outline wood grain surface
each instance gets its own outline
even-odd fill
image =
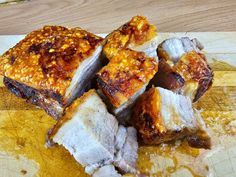
[[[139,14],[147,16],[158,28],[161,32],[192,31],[236,31],[236,0],[180,0],[176,1],[170,0],[93,0],[31,0],[18,3],[0,5],[0,34],[24,34],[42,26],[48,24],[62,25],[74,27],[75,26],[79,26],[96,33],[105,33],[109,32],[122,24],[133,16]]]
[[[206,47],[207,55],[215,74],[213,86],[194,106],[199,109],[211,133],[214,144],[212,151],[197,150],[185,145],[177,147],[175,151],[168,151],[174,146],[158,147],[139,147],[138,169],[143,173],[152,176],[205,176],[209,170],[212,176],[219,177],[223,176],[234,177],[236,173],[236,78],[236,32],[222,33],[211,33],[218,31],[236,31],[236,0],[180,0],[176,1],[166,0],[63,0],[32,0],[16,3],[1,3],[7,0],[0,0],[0,31],[0,35],[15,34],[25,34],[44,25],[62,25],[72,27],[79,26],[95,33],[107,33],[129,20],[133,16],[138,14],[147,16],[150,21],[156,25],[160,32],[176,32],[209,31],[209,33],[159,33],[159,40],[172,36],[181,36],[186,35],[199,38]],[[51,177],[58,176],[65,177],[75,176],[86,177],[83,169],[64,148],[57,146],[51,149],[46,149],[44,145],[46,132],[56,123],[48,115],[38,108],[11,94],[4,86],[0,76],[0,176],[44,176]],[[9,38],[0,37],[0,48],[5,50],[7,47],[6,42]],[[18,36],[11,36],[11,39],[22,38]]]

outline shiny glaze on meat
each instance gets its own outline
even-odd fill
[[[146,42],[147,42],[152,39],[157,35],[157,31],[155,26],[149,23],[145,17],[141,16],[135,16],[128,22],[122,26],[118,29],[114,31],[106,37],[106,42],[103,49],[103,52],[105,55],[109,60],[115,55],[116,55],[119,50],[129,47],[133,47],[144,44]]]
[[[97,75],[98,77],[97,82],[98,80],[98,86],[109,99],[113,106],[118,107],[124,103],[138,91],[150,81],[158,69],[158,65],[155,59],[147,57],[143,52],[138,52],[128,49],[122,50],[115,56],[112,59],[106,66],[101,69]]]
[[[98,45],[100,45],[103,39],[79,28],[69,28],[58,26],[46,26],[41,29],[34,31],[29,34],[20,42],[0,57],[0,73],[9,78],[17,81],[33,88],[51,93],[57,94],[57,101],[63,101],[61,97],[65,95],[66,90],[69,86],[73,77],[75,71],[79,66],[82,61],[92,55]]]

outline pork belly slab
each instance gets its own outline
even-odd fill
[[[140,95],[144,92],[147,85],[157,71],[158,65],[155,58],[146,57],[145,53],[141,52],[134,51],[130,49],[126,49],[124,50],[120,50],[117,55],[112,58],[109,63],[100,70],[97,75],[97,80],[98,86],[101,92],[108,100],[107,102],[110,104],[110,109],[116,116],[121,123],[125,124],[127,121],[130,109],[138,97]]]
[[[157,51],[159,59],[159,68],[158,72],[155,76],[151,83],[155,85],[155,86],[159,86],[190,97],[194,103],[196,101],[211,87],[213,78],[213,72],[207,63],[207,60],[205,56],[201,51],[203,48],[202,44],[196,39],[191,40],[187,37],[183,37],[181,38],[171,38],[166,40],[159,45]]]
[[[106,42],[104,46],[103,51],[104,55],[110,60],[113,56],[117,54],[119,50],[121,50],[125,48],[129,48],[137,51],[141,51],[145,52],[148,56],[152,57],[156,57],[157,35],[157,31],[155,26],[147,21],[146,17],[140,16],[134,16],[130,21],[123,25],[119,28],[110,33],[105,39]]]
[[[134,113],[132,119],[133,123],[137,129],[141,138],[144,143],[151,144],[158,144],[178,139],[186,138],[190,146],[198,148],[204,148],[209,149],[211,146],[211,141],[209,136],[206,130],[204,121],[202,119],[199,113],[192,108],[192,104],[190,98],[186,96],[179,95],[169,90],[158,87],[152,88],[143,94],[137,102],[134,108]]]
[[[93,34],[79,28],[67,28],[59,26],[46,26],[41,29],[34,31],[29,34],[21,41],[17,45],[10,49],[0,57],[0,72],[4,77],[4,82],[7,88],[14,94],[27,100],[27,101],[37,105],[44,109],[47,113],[56,119],[62,116],[62,114],[66,106],[70,105],[72,101],[83,93],[89,83],[90,80],[101,67],[101,63],[99,56],[102,50],[103,39]]]
[[[115,117],[107,111],[106,106],[98,95],[95,90],[90,90],[76,100],[67,108],[66,113],[57,123],[51,131],[49,131],[48,138],[48,144],[56,143],[64,146],[85,169],[86,172],[94,176],[100,176],[105,172],[104,176],[119,176],[119,172],[115,170],[114,166],[117,167],[120,172],[129,173],[135,173],[137,172],[135,168],[136,164],[138,144],[137,143],[136,130],[132,127],[125,128],[121,125],[119,126]]]

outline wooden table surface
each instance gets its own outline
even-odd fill
[[[138,14],[147,16],[158,28],[161,32],[192,31],[236,31],[236,0],[180,0],[176,1],[166,0],[114,0],[116,1],[108,0],[60,0],[32,0],[18,3],[6,4],[0,5],[0,35],[7,34],[22,34],[27,33],[35,29],[47,24],[63,25],[72,27],[79,26],[95,33],[106,33],[114,29],[125,22],[133,16]],[[0,3],[5,1],[7,0],[0,0]]]

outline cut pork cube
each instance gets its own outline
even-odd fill
[[[139,96],[144,92],[147,85],[157,71],[158,65],[155,59],[148,57],[142,52],[137,52],[130,49],[126,49],[118,52],[118,54],[112,58],[112,60],[106,66],[101,69],[97,75],[98,88],[102,91],[99,92],[102,93],[103,97],[107,98],[107,102],[109,103],[110,110],[114,113],[120,122],[120,123],[125,124],[127,123],[130,111],[134,103]]]
[[[71,28],[71,29],[59,26],[46,26],[41,29],[34,31],[29,34],[21,41],[17,45],[10,49],[0,57],[0,72],[4,77],[4,83],[9,90],[17,96],[25,99],[29,102],[37,105],[45,110],[50,115],[56,119],[61,117],[65,108],[66,107],[71,104],[74,99],[82,94],[88,86],[95,74],[101,67],[101,61],[99,57],[102,50],[103,39],[93,34],[79,28]]]
[[[51,131],[49,131],[48,138],[48,145],[55,143],[64,146],[85,169],[86,173],[96,176],[98,176],[102,171],[111,172],[111,176],[116,174],[114,170],[110,165],[116,166],[121,172],[130,173],[136,173],[135,164],[136,164],[138,143],[137,145],[136,129],[130,127],[126,128],[122,126],[118,126],[118,123],[115,117],[107,111],[106,106],[98,95],[95,90],[90,90],[72,103],[72,105],[67,108],[66,113],[57,123]],[[126,152],[132,155],[132,159],[127,159]],[[119,154],[119,159],[117,158],[117,154]]]
[[[104,54],[109,60],[121,50],[125,48],[129,48],[137,51],[141,51],[145,52],[148,56],[152,57],[156,57],[157,36],[157,32],[156,28],[153,24],[149,23],[145,17],[141,16],[134,16],[130,21],[123,25],[119,28],[110,33],[105,39],[106,42],[104,46],[103,51]]]
[[[137,129],[139,135],[144,143],[151,144],[158,144],[178,139],[186,138],[190,145],[197,148],[204,148],[208,149],[211,147],[211,143],[210,138],[206,130],[205,124],[200,115],[197,111],[193,109],[191,101],[189,97],[180,95],[168,90],[158,87],[156,88],[152,88],[143,94],[137,102],[134,108],[134,113],[132,119],[133,123]]]
[[[157,51],[159,59],[159,68],[158,72],[150,83],[156,86],[159,86],[190,97],[193,102],[197,101],[207,90],[211,87],[213,78],[213,72],[207,63],[205,56],[201,51],[203,48],[202,44],[196,39],[190,40],[187,36],[182,38],[171,38],[166,40],[159,45]]]

